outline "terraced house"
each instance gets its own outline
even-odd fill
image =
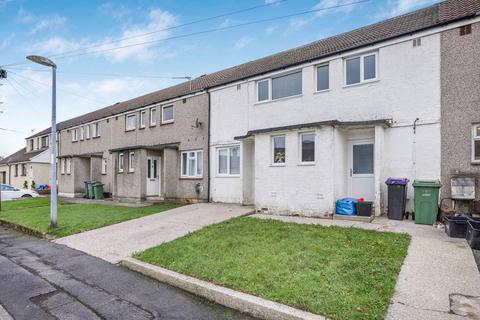
[[[349,196],[373,201],[376,215],[386,211],[386,179],[391,176],[413,179],[448,179],[451,169],[442,155],[449,149],[443,126],[450,126],[448,138],[461,146],[463,156],[457,160],[474,166],[478,160],[478,110],[477,87],[468,85],[468,98],[455,94],[462,72],[467,72],[473,81],[478,65],[475,48],[479,27],[480,0],[448,0],[420,10],[197,78],[191,81],[105,108],[59,124],[60,193],[76,197],[82,194],[84,180],[100,180],[114,197],[140,199],[152,197],[248,204],[273,213],[290,213],[312,216],[332,215],[337,199]],[[463,117],[461,138],[454,129],[455,121],[449,119],[444,112],[456,112],[456,102],[469,113]],[[461,70],[454,59],[467,45]],[[412,206],[413,193],[410,187],[409,210]]]

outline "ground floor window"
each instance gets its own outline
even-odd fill
[[[300,136],[300,162],[303,163],[311,163],[315,162],[315,133],[313,132],[309,132],[307,133],[301,133]]]
[[[181,152],[181,177],[203,177],[203,150],[196,150],[194,151],[189,151]]]
[[[107,160],[106,158],[102,158],[102,169],[101,173],[104,175],[107,174]]]
[[[232,176],[236,176],[240,174],[240,146],[236,145],[238,146],[234,146],[218,148],[217,155],[218,170],[217,171],[218,175]]]
[[[285,164],[286,156],[286,148],[285,137],[286,136],[283,135],[279,136],[273,136],[272,139],[272,163],[277,165],[281,165]]]
[[[129,172],[134,172],[135,170],[135,152],[130,152],[129,155]]]
[[[473,128],[473,132],[472,151],[472,161],[476,162],[480,162],[480,124],[476,124]]]
[[[71,158],[66,158],[66,168],[65,170],[66,174],[71,174]]]
[[[124,170],[124,154],[122,153],[120,153],[118,159],[118,170],[119,172],[123,172]]]

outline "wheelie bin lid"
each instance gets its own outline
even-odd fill
[[[400,184],[404,185],[408,184],[409,180],[408,178],[398,178],[390,177],[384,182],[388,185],[389,184]]]
[[[439,188],[442,186],[440,181],[438,180],[414,180],[413,185],[415,187],[426,187]]]

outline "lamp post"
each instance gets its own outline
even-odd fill
[[[51,154],[51,203],[50,207],[51,227],[56,227],[57,223],[57,164],[56,151],[57,147],[56,142],[56,78],[56,71],[57,67],[55,63],[49,59],[45,57],[33,55],[25,57],[29,60],[38,64],[44,65],[52,68],[52,104],[51,127],[51,142],[50,146]]]

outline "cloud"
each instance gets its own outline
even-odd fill
[[[221,28],[223,28],[238,24],[242,23],[244,21],[240,20],[236,20],[228,18],[227,18],[218,26]]]
[[[251,43],[253,39],[251,37],[247,36],[243,36],[235,42],[234,47],[237,49],[241,49],[245,47]]]
[[[8,6],[8,3],[12,2],[14,0],[0,0],[0,9],[4,8],[7,4]]]
[[[119,20],[131,14],[131,10],[126,7],[126,6],[121,4],[110,2],[104,2],[99,8],[99,9],[103,14],[112,16],[114,19]]]
[[[3,49],[7,48],[12,42],[15,37],[15,33],[11,33],[11,34],[4,38],[0,41],[0,50]]]
[[[438,0],[390,0],[387,2],[389,9],[381,13],[380,13],[379,17],[383,18],[395,16],[406,13],[415,9],[438,2]]]
[[[272,4],[283,1],[281,0],[265,0],[264,3],[267,4]]]
[[[290,21],[288,30],[290,31],[294,31],[298,30],[302,28],[310,22],[310,20],[301,18],[296,18],[298,19],[293,19]]]
[[[271,26],[269,26],[265,28],[265,33],[268,34],[268,35],[273,33],[278,27],[279,26],[273,25]]]
[[[38,16],[30,12],[23,9],[19,9],[17,16],[17,21],[24,24],[32,24],[32,27],[29,32],[30,34],[34,34],[42,30],[47,29],[54,28],[58,28],[64,25],[67,21],[66,17],[61,16],[57,14],[53,14],[45,16]]]
[[[345,5],[352,2],[351,0],[322,0],[311,9],[316,10],[317,10],[325,8],[331,8],[333,9],[327,9],[316,12],[316,16],[322,16],[326,14],[337,13],[341,13],[345,14],[350,12],[354,9],[355,5]],[[337,8],[332,8],[337,6],[342,6]]]

